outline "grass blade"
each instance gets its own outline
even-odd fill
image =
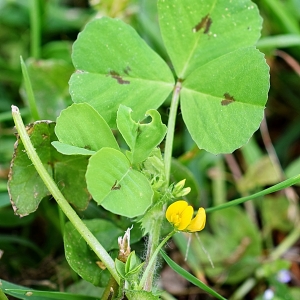
[[[28,102],[30,108],[31,114],[34,120],[38,120],[40,119],[37,107],[36,102],[34,95],[32,86],[27,69],[26,65],[21,55],[20,59],[22,72],[23,75],[25,88],[27,96]]]
[[[208,213],[219,210],[231,207],[232,206],[238,205],[250,200],[267,195],[291,186],[299,182],[300,182],[300,174],[279,183],[261,191],[256,193],[249,196],[239,198],[217,206],[211,207],[206,209],[206,213]]]
[[[225,298],[219,294],[202,282],[197,278],[181,267],[177,264],[171,259],[169,257],[164,251],[160,251],[160,252],[164,259],[171,268],[180,275],[193,284],[206,292],[211,295],[217,298],[217,299],[226,300],[226,298]]]
[[[53,299],[66,300],[100,300],[100,297],[98,298],[90,296],[80,295],[68,293],[59,292],[45,291],[41,291],[35,290],[18,285],[2,280],[0,282],[0,300],[5,300],[8,298],[3,298],[2,293],[1,295],[1,290],[6,294],[14,297],[18,299],[42,300],[49,300]]]

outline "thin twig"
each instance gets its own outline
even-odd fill
[[[241,170],[233,154],[226,154],[224,156],[228,166],[232,174],[234,180],[236,184],[237,184],[239,180],[243,175]],[[248,215],[255,224],[258,224],[256,211],[255,210],[253,202],[245,202],[244,205]],[[248,194],[242,192],[241,195],[244,196],[248,196]]]
[[[286,179],[286,177],[283,170],[275,149],[272,143],[272,141],[269,132],[266,120],[266,117],[264,117],[260,126],[260,129],[263,142],[267,151],[272,164],[273,164],[274,168],[279,170],[280,181],[281,180],[282,181]],[[299,198],[298,196],[292,187],[288,187],[283,190],[283,191],[287,199],[290,201],[291,205],[289,212],[289,214],[291,218],[296,220],[299,218],[298,215],[298,209],[296,203]]]
[[[300,75],[300,64],[291,56],[285,52],[281,50],[276,50],[275,54],[279,57],[280,57],[297,73],[299,77]]]

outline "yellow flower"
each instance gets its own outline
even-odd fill
[[[186,201],[180,200],[171,204],[168,208],[166,212],[166,218],[177,230],[182,231],[192,232],[201,231],[205,226],[206,218],[206,214],[204,208],[199,208],[196,216],[192,219],[194,211],[193,207],[189,205]]]

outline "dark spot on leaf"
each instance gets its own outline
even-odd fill
[[[209,31],[210,27],[212,23],[212,19],[208,16],[210,15],[208,13],[206,16],[202,18],[200,22],[194,27],[193,28],[192,30],[194,33],[200,31],[202,29],[204,29],[204,34],[207,34]]]
[[[221,101],[221,105],[224,106],[228,105],[235,101],[234,97],[232,96],[228,93],[224,93],[224,97],[226,98]]]
[[[120,75],[120,74],[114,71],[110,71],[108,76],[110,76],[115,79],[116,79],[119,84],[130,84],[130,81],[126,80],[123,79]]]
[[[118,183],[117,179],[111,189],[112,190],[117,190],[121,189],[121,185],[119,184]]]
[[[204,34],[207,34],[209,31],[210,27],[212,23],[212,19],[211,18],[207,18],[209,19],[207,20],[204,32]]]
[[[84,148],[85,149],[91,150],[91,146],[89,145],[85,145]]]
[[[132,69],[128,66],[123,70],[125,74],[129,75],[129,73],[131,70]]]

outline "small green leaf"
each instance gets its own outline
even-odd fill
[[[89,150],[84,148],[74,146],[58,142],[59,141],[54,141],[50,144],[55,147],[57,151],[63,154],[68,155],[92,155],[96,153],[96,151]]]
[[[116,214],[131,217],[142,215],[148,208],[151,205],[153,193],[150,184],[144,175],[137,171],[132,169],[129,161],[124,154],[119,151],[112,148],[104,147],[90,158],[87,170],[86,177],[89,192],[91,193],[95,201],[106,209]]]
[[[181,92],[181,106],[183,118],[192,137],[199,147],[215,154],[220,153],[228,153],[240,147],[248,141],[251,136],[258,128],[263,116],[269,85],[269,69],[265,62],[263,54],[251,47],[247,48],[242,48],[207,63],[193,72],[183,83],[183,88]]]
[[[142,172],[148,179],[154,191],[159,191],[159,190],[163,191],[167,188],[166,185],[165,167],[163,158],[161,152],[160,148],[154,148],[152,152],[148,157],[143,163]]]
[[[84,177],[87,165],[87,158],[83,156],[65,156],[58,152],[51,146],[51,142],[55,141],[56,137],[54,133],[54,129],[55,123],[50,121],[38,121],[27,126],[27,131],[39,157],[47,170],[53,177],[58,186],[68,201],[74,205],[77,209],[84,209],[88,204],[90,197],[86,189],[86,185]],[[14,156],[12,161],[8,184],[9,191],[13,208],[16,214],[23,216],[28,215],[36,210],[40,202],[45,196],[50,195],[48,190],[27,155],[22,142],[19,138],[15,147]]]
[[[66,144],[88,150],[97,151],[104,147],[110,147],[115,149],[119,149],[119,147],[110,128],[102,117],[93,107],[86,103],[82,103],[80,104],[74,104],[62,111],[60,115],[57,119],[57,123],[55,128],[55,132],[60,142]]]
[[[164,259],[167,263],[172,269],[183,277],[187,280],[193,284],[206,292],[211,295],[217,298],[217,299],[226,300],[226,298],[225,298],[213,290],[197,278],[181,267],[177,264],[171,259],[170,259],[164,251],[160,251],[160,252]]]
[[[144,263],[141,263],[137,265],[128,272],[127,275],[130,276],[131,279],[132,277],[138,279],[138,275],[144,265]]]
[[[125,280],[126,278],[125,263],[117,259],[115,259],[115,263],[116,269],[120,277]]]
[[[161,105],[173,89],[174,81],[172,73],[167,65],[140,37],[134,29],[120,20],[103,17],[94,20],[87,24],[85,28],[79,35],[73,46],[73,52],[72,57],[75,68],[78,70],[70,79],[70,93],[74,102],[78,103],[83,102],[87,102],[97,110],[111,127],[116,127],[116,116],[119,105],[123,104],[133,109],[133,119],[138,120],[143,119],[146,111],[150,109],[156,109]]]
[[[143,263],[141,264],[140,260],[135,253],[135,251],[132,251],[128,257],[125,265],[125,269],[126,275],[130,275],[135,274],[140,270],[143,265]]]
[[[141,162],[147,158],[152,151],[163,139],[166,133],[167,128],[161,121],[161,117],[159,113],[155,110],[150,110],[146,112],[146,116],[151,116],[152,120],[150,123],[145,124],[141,124],[134,121],[131,117],[132,110],[124,105],[120,105],[117,115],[117,124],[118,128],[131,150],[133,163]]]
[[[174,182],[178,182],[186,178],[185,187],[189,187],[191,188],[191,192],[185,196],[183,197],[191,204],[197,206],[199,205],[200,195],[199,185],[198,184],[192,172],[184,165],[179,161],[175,159],[172,159],[171,166],[171,181]]]
[[[68,262],[74,271],[87,281],[97,286],[105,286],[109,278],[109,273],[100,268],[97,263],[99,259],[82,238],[78,232],[70,222],[65,224],[64,240],[65,254]],[[93,219],[84,221],[85,224],[92,233],[101,243],[107,251],[118,248],[117,241],[118,237],[123,234],[123,230],[117,227],[112,223],[108,221],[100,219]]]

